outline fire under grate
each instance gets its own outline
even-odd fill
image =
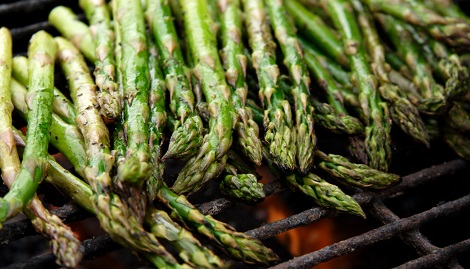
[[[463,253],[470,254],[470,235],[467,230],[453,231],[463,235],[459,240],[446,245],[437,246],[420,231],[420,227],[431,221],[445,218],[456,214],[468,216],[470,205],[470,195],[468,191],[461,195],[448,200],[448,196],[436,197],[439,202],[425,210],[400,218],[387,204],[388,200],[398,199],[410,192],[418,191],[428,185],[436,183],[454,184],[454,180],[460,182],[470,170],[469,163],[461,159],[446,160],[440,164],[423,166],[421,170],[402,177],[400,183],[385,190],[373,192],[351,189],[352,196],[365,210],[369,219],[376,219],[381,223],[366,231],[312,252],[291,259],[287,259],[271,268],[310,268],[319,264],[397,237],[406,244],[411,246],[417,256],[395,268],[462,268],[469,264],[468,257],[462,263]],[[52,0],[41,0],[39,1],[18,1],[0,5],[0,25],[10,25],[3,22],[14,18],[16,14],[34,14],[23,22],[10,28],[15,43],[23,44],[14,48],[16,54],[25,53],[27,42],[32,34],[39,30],[46,30],[52,33],[57,33],[46,21],[48,11],[58,3]],[[307,226],[326,218],[336,218],[340,216],[338,212],[320,207],[313,207],[277,221],[265,224],[245,232],[249,235],[264,240],[298,227]],[[0,231],[0,252],[12,242],[37,235],[28,219],[6,223]],[[82,241],[85,260],[90,260],[122,248],[106,235],[102,235]],[[57,268],[54,257],[50,252],[40,255],[29,257],[23,261],[7,265],[3,268]],[[69,201],[64,205],[51,211],[58,216],[66,223],[74,223],[91,217],[89,214]],[[222,198],[199,204],[198,209],[205,214],[215,215],[240,206],[237,202]],[[282,193],[286,188],[279,179],[265,185],[266,196]],[[78,11],[75,1],[60,1],[60,4],[70,6]],[[4,195],[6,188],[0,185],[0,195]],[[361,226],[365,221],[358,218],[354,221]],[[240,268],[257,268],[240,264]],[[438,231],[444,234],[450,231]]]

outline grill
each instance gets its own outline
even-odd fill
[[[265,185],[266,196],[277,196],[290,202],[295,213],[286,218],[265,224],[262,217],[249,227],[237,216],[247,208],[231,200],[210,195],[197,205],[204,214],[214,215],[250,235],[262,240],[282,257],[283,261],[271,268],[309,268],[341,256],[348,258],[349,263],[341,268],[470,268],[470,259],[464,254],[470,254],[470,222],[467,217],[470,212],[470,194],[466,186],[470,164],[459,158],[444,145],[437,143],[430,149],[420,147],[405,141],[399,134],[392,134],[397,138],[394,145],[394,156],[391,171],[403,176],[399,184],[384,190],[372,192],[352,188],[346,189],[366,211],[367,220],[349,216],[321,207],[310,207],[313,203],[293,195],[280,180],[274,180]],[[56,268],[55,259],[33,229],[28,219],[8,221],[0,231],[0,267],[11,268]],[[9,27],[13,36],[15,54],[25,54],[30,36],[42,28],[52,34],[58,34],[47,22],[47,14],[56,4],[67,5],[80,14],[76,1],[28,0],[24,1],[8,1],[0,6],[0,25]],[[309,253],[293,258],[272,238],[281,233],[303,226],[308,226],[327,218],[332,219],[343,236],[335,243]],[[118,252],[120,268],[145,268],[149,265],[144,261],[139,260],[128,251],[123,249],[103,233],[83,241],[84,262],[81,268],[95,268],[98,257]],[[60,205],[51,211],[71,226],[95,219],[45,183],[41,185],[38,191],[46,197],[55,197],[49,203]],[[319,141],[327,146],[335,145],[334,138],[320,137]],[[3,259],[16,249],[18,257],[7,263]],[[259,268],[235,262],[234,268]],[[7,188],[0,184],[0,197],[7,193]],[[250,213],[262,210],[250,208]],[[216,253],[227,259],[223,254],[214,249]]]

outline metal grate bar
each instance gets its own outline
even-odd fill
[[[411,230],[418,227],[423,223],[439,217],[448,215],[459,211],[470,205],[470,194],[461,198],[441,205],[424,212],[397,221],[380,227],[360,235],[356,236],[350,238],[331,245],[314,252],[301,256],[275,266],[271,269],[298,268],[308,268],[336,257],[348,254],[356,250],[383,240],[385,240],[404,232]]]
[[[82,241],[83,255],[84,259],[92,259],[97,257],[102,256],[110,252],[121,248],[121,246],[113,241],[108,235],[105,235]],[[43,269],[57,268],[59,267],[55,262],[55,256],[51,253],[50,253],[37,256],[23,262],[16,263],[9,266],[5,267],[5,269],[30,269],[28,268]]]
[[[398,269],[410,269],[425,268],[429,268],[433,267],[437,264],[442,264],[454,257],[462,253],[470,248],[470,239],[468,239],[457,243],[443,248],[439,248],[429,255],[423,256],[412,261],[406,263],[395,268]]]
[[[466,168],[467,162],[460,159],[430,167],[404,177],[402,179],[400,183],[387,189],[376,193],[364,191],[352,196],[356,201],[363,206],[369,203],[373,198],[378,197],[383,198],[396,196],[402,193],[406,190],[419,186],[427,182],[438,179],[442,176],[448,176],[454,174],[460,170]],[[332,217],[336,212],[325,208],[315,207],[281,220],[266,224],[260,227],[246,232],[246,233],[259,239],[264,239],[272,237],[278,234],[289,230],[295,228],[308,225],[325,217]]]

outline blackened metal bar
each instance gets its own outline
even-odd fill
[[[433,252],[439,249],[438,247],[433,245],[426,237],[419,232],[419,229],[415,229],[403,234],[399,236],[402,240],[402,241],[411,246],[414,247],[417,252],[420,256],[424,256]],[[396,215],[389,209],[385,206],[382,200],[377,199],[371,203],[370,212],[384,224],[392,223],[401,219]],[[444,265],[436,265],[435,268],[439,269],[449,268]],[[458,266],[458,262],[456,259],[452,261],[452,267]]]
[[[417,251],[420,256],[428,254],[438,249],[438,248],[430,243],[428,239],[423,236],[418,230],[413,230],[400,236],[404,242],[414,247]],[[384,224],[392,223],[401,219],[397,216],[389,209],[384,205],[382,201],[379,200],[372,203],[370,212],[374,215]]]
[[[46,21],[47,22],[42,22],[31,24],[27,26],[10,29],[11,34],[14,41],[28,39],[36,32],[42,30],[49,31],[54,28]]]
[[[97,257],[102,256],[110,252],[122,247],[113,241],[112,241],[109,235],[105,235],[95,238],[86,240],[82,243],[83,249],[84,259],[93,259]],[[51,253],[50,253],[37,256],[23,262],[13,264],[4,268],[7,269],[28,269],[30,268],[39,269],[60,268],[55,262],[55,256]]]
[[[417,228],[423,223],[439,217],[451,214],[459,211],[470,205],[470,195],[468,195],[458,199],[441,205],[421,213],[397,221],[380,227],[365,233],[350,238],[331,245],[314,252],[301,256],[295,258],[286,262],[277,265],[271,268],[274,269],[297,268],[310,268],[315,265],[332,259],[336,257],[345,255],[353,251],[378,242],[389,239],[401,233]]]
[[[399,194],[412,187],[416,187],[426,182],[437,179],[441,176],[447,176],[455,173],[468,167],[468,162],[458,159],[446,163],[430,167],[404,177],[402,179],[398,184],[380,192],[375,193],[366,191],[353,195],[353,198],[362,206],[368,204],[375,197],[385,198]],[[246,233],[259,239],[264,239],[272,237],[280,233],[302,226],[306,226],[327,216],[332,216],[336,213],[336,211],[318,207],[313,208],[281,220],[266,224],[260,227],[247,231]]]
[[[437,264],[441,264],[458,255],[465,251],[470,249],[470,238],[460,242],[443,248],[439,248],[430,254],[408,262],[399,266],[395,269],[407,269],[428,268],[432,268]]]
[[[29,13],[33,13],[33,12],[37,13],[44,12],[44,10],[48,9],[52,6],[58,5],[57,0],[26,0],[22,1],[17,1],[12,3],[0,5],[0,16],[9,15],[16,13],[25,16]],[[71,3],[73,1],[65,1],[63,0],[58,3],[61,5],[66,5]]]

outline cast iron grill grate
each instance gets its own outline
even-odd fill
[[[354,218],[355,225],[365,225],[367,229],[355,235],[320,249],[292,259],[288,258],[272,268],[307,268],[365,248],[365,253],[362,257],[370,256],[369,247],[391,239],[398,239],[411,247],[415,254],[412,259],[405,260],[396,268],[463,268],[470,263],[463,253],[470,254],[470,238],[469,223],[464,221],[470,210],[470,193],[464,189],[466,175],[470,170],[470,164],[446,152],[443,158],[424,161],[411,173],[406,169],[394,168],[406,174],[400,183],[386,190],[372,192],[355,189],[349,190],[366,211],[368,219],[377,219],[375,223],[366,225],[365,220]],[[0,6],[0,25],[10,28],[14,41],[14,54],[23,54],[26,50],[28,41],[32,34],[39,30],[46,30],[53,34],[58,34],[47,22],[47,13],[56,5],[66,5],[80,13],[76,1],[27,0],[25,1],[8,1]],[[341,214],[331,210],[319,207],[312,207],[275,222],[264,224],[245,233],[262,240],[271,238],[283,232],[302,226],[307,226],[326,218],[341,218]],[[0,232],[0,253],[13,242],[36,235],[28,219],[5,223]],[[122,248],[105,235],[83,240],[84,259],[92,259]],[[51,253],[45,253],[11,264],[3,264],[0,260],[0,267],[11,268],[56,268],[55,259]],[[68,203],[51,211],[67,223],[75,223],[93,217],[69,201]],[[242,207],[238,203],[224,198],[220,198],[199,205],[199,209],[206,214],[216,215],[232,208]],[[441,237],[451,237],[448,241],[429,238],[420,230],[430,230],[425,225],[436,220],[444,222],[460,221],[464,223],[445,225],[443,230],[431,231]],[[410,196],[419,195],[429,200],[425,209],[418,206],[418,212],[411,212],[407,209],[400,206],[411,201]],[[285,187],[279,179],[265,185],[266,195],[273,195],[285,192]],[[419,157],[418,153],[406,155],[408,159],[399,161],[401,163],[410,162]],[[450,195],[440,193],[448,190],[443,185],[461,189]],[[6,194],[6,187],[0,184],[0,196]],[[419,192],[431,192],[428,196]],[[368,268],[382,268],[374,265]],[[428,149],[419,151],[419,153],[427,152]],[[432,156],[440,155],[434,151]],[[451,232],[448,227],[455,227]],[[248,266],[239,265],[240,269]],[[392,257],[394,253],[385,254]]]

